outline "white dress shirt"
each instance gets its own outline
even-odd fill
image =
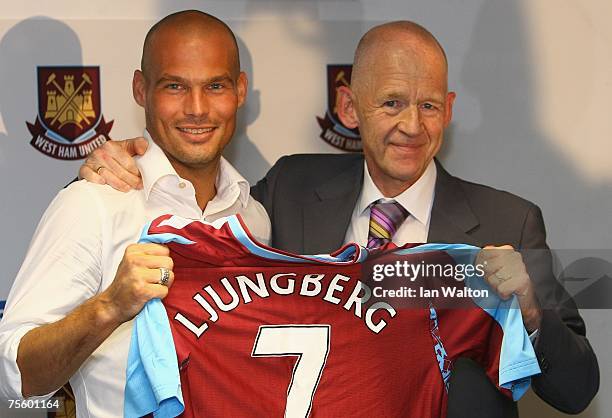
[[[21,399],[21,376],[15,360],[20,340],[30,329],[60,320],[76,307],[106,289],[112,282],[127,245],[137,242],[145,223],[163,214],[170,213],[192,219],[210,221],[232,214],[240,213],[254,236],[263,243],[269,243],[271,225],[265,209],[249,195],[249,185],[227,161],[222,158],[216,184],[217,194],[207,205],[203,213],[196,203],[194,185],[178,176],[163,152],[146,134],[150,149],[136,161],[143,178],[143,189],[122,193],[109,187],[81,181],[74,183],[59,193],[45,212],[35,233],[25,259],[10,292],[0,328],[0,399]],[[69,380],[75,393],[78,417],[122,417],[127,356],[133,320],[121,325],[99,346]]]
[[[385,198],[372,180],[365,161],[363,186],[352,214],[350,223],[345,236],[345,243],[355,242],[366,247],[369,233],[370,205],[380,199],[387,201],[395,200],[399,203],[410,213],[392,237],[392,242],[399,246],[408,243],[425,243],[427,240],[430,221],[430,216],[434,198],[434,194],[437,172],[435,164],[432,160],[420,178],[411,186],[393,199]]]

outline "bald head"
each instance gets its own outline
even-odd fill
[[[141,69],[146,78],[149,75],[152,61],[161,39],[168,34],[178,35],[184,37],[215,37],[227,42],[228,47],[232,49],[231,53],[233,62],[232,75],[237,76],[240,71],[240,66],[237,42],[235,36],[229,27],[221,20],[213,16],[203,12],[195,10],[188,10],[171,14],[165,17],[152,26],[145,38],[141,62]]]
[[[359,88],[372,68],[379,62],[381,57],[387,57],[391,54],[402,55],[416,66],[425,61],[432,63],[445,73],[447,73],[447,62],[444,50],[435,37],[425,28],[413,22],[407,21],[395,21],[376,26],[368,31],[361,39],[355,52],[352,74],[352,88]]]

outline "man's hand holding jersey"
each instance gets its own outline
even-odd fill
[[[517,295],[525,327],[530,333],[540,328],[542,313],[530,278],[521,254],[510,245],[498,246],[493,246],[489,245],[484,247],[479,254],[475,263],[484,265],[485,278],[489,284],[496,292],[501,299],[508,299],[513,295]]]
[[[135,317],[149,300],[156,298],[162,299],[167,295],[168,291],[174,280],[173,261],[169,256],[169,248],[159,244],[147,243],[145,244],[132,244],[127,247],[112,284],[100,295],[100,299],[104,304],[110,317],[120,323],[128,321]]]

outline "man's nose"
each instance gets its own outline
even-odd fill
[[[419,111],[418,106],[412,105],[403,110],[398,116],[399,117],[398,128],[399,130],[409,136],[415,136],[421,134],[423,130],[423,125],[421,115]]]
[[[198,117],[206,116],[209,111],[209,99],[205,91],[199,88],[191,89],[190,93],[187,98],[185,103],[184,110],[185,114]]]

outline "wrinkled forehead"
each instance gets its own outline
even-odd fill
[[[364,53],[363,60],[366,65],[364,68],[369,68],[381,66],[388,67],[394,67],[403,71],[415,73],[433,72],[442,74],[446,74],[447,70],[446,60],[441,50],[434,44],[412,39],[400,39],[389,40],[382,39],[378,42],[372,44]]]
[[[388,71],[396,71],[409,74],[415,77],[430,77],[446,74],[446,68],[443,60],[439,59],[441,57],[433,51],[412,46],[406,46],[402,47],[384,49],[378,56],[373,57],[376,65]]]
[[[357,83],[353,86],[359,90],[366,88],[378,90],[394,86],[398,88],[403,87],[417,89],[426,89],[437,92],[441,95],[445,95],[447,88],[447,72],[444,57],[431,48],[421,48],[412,44],[390,45],[371,51],[362,63],[359,76],[353,80]]]

